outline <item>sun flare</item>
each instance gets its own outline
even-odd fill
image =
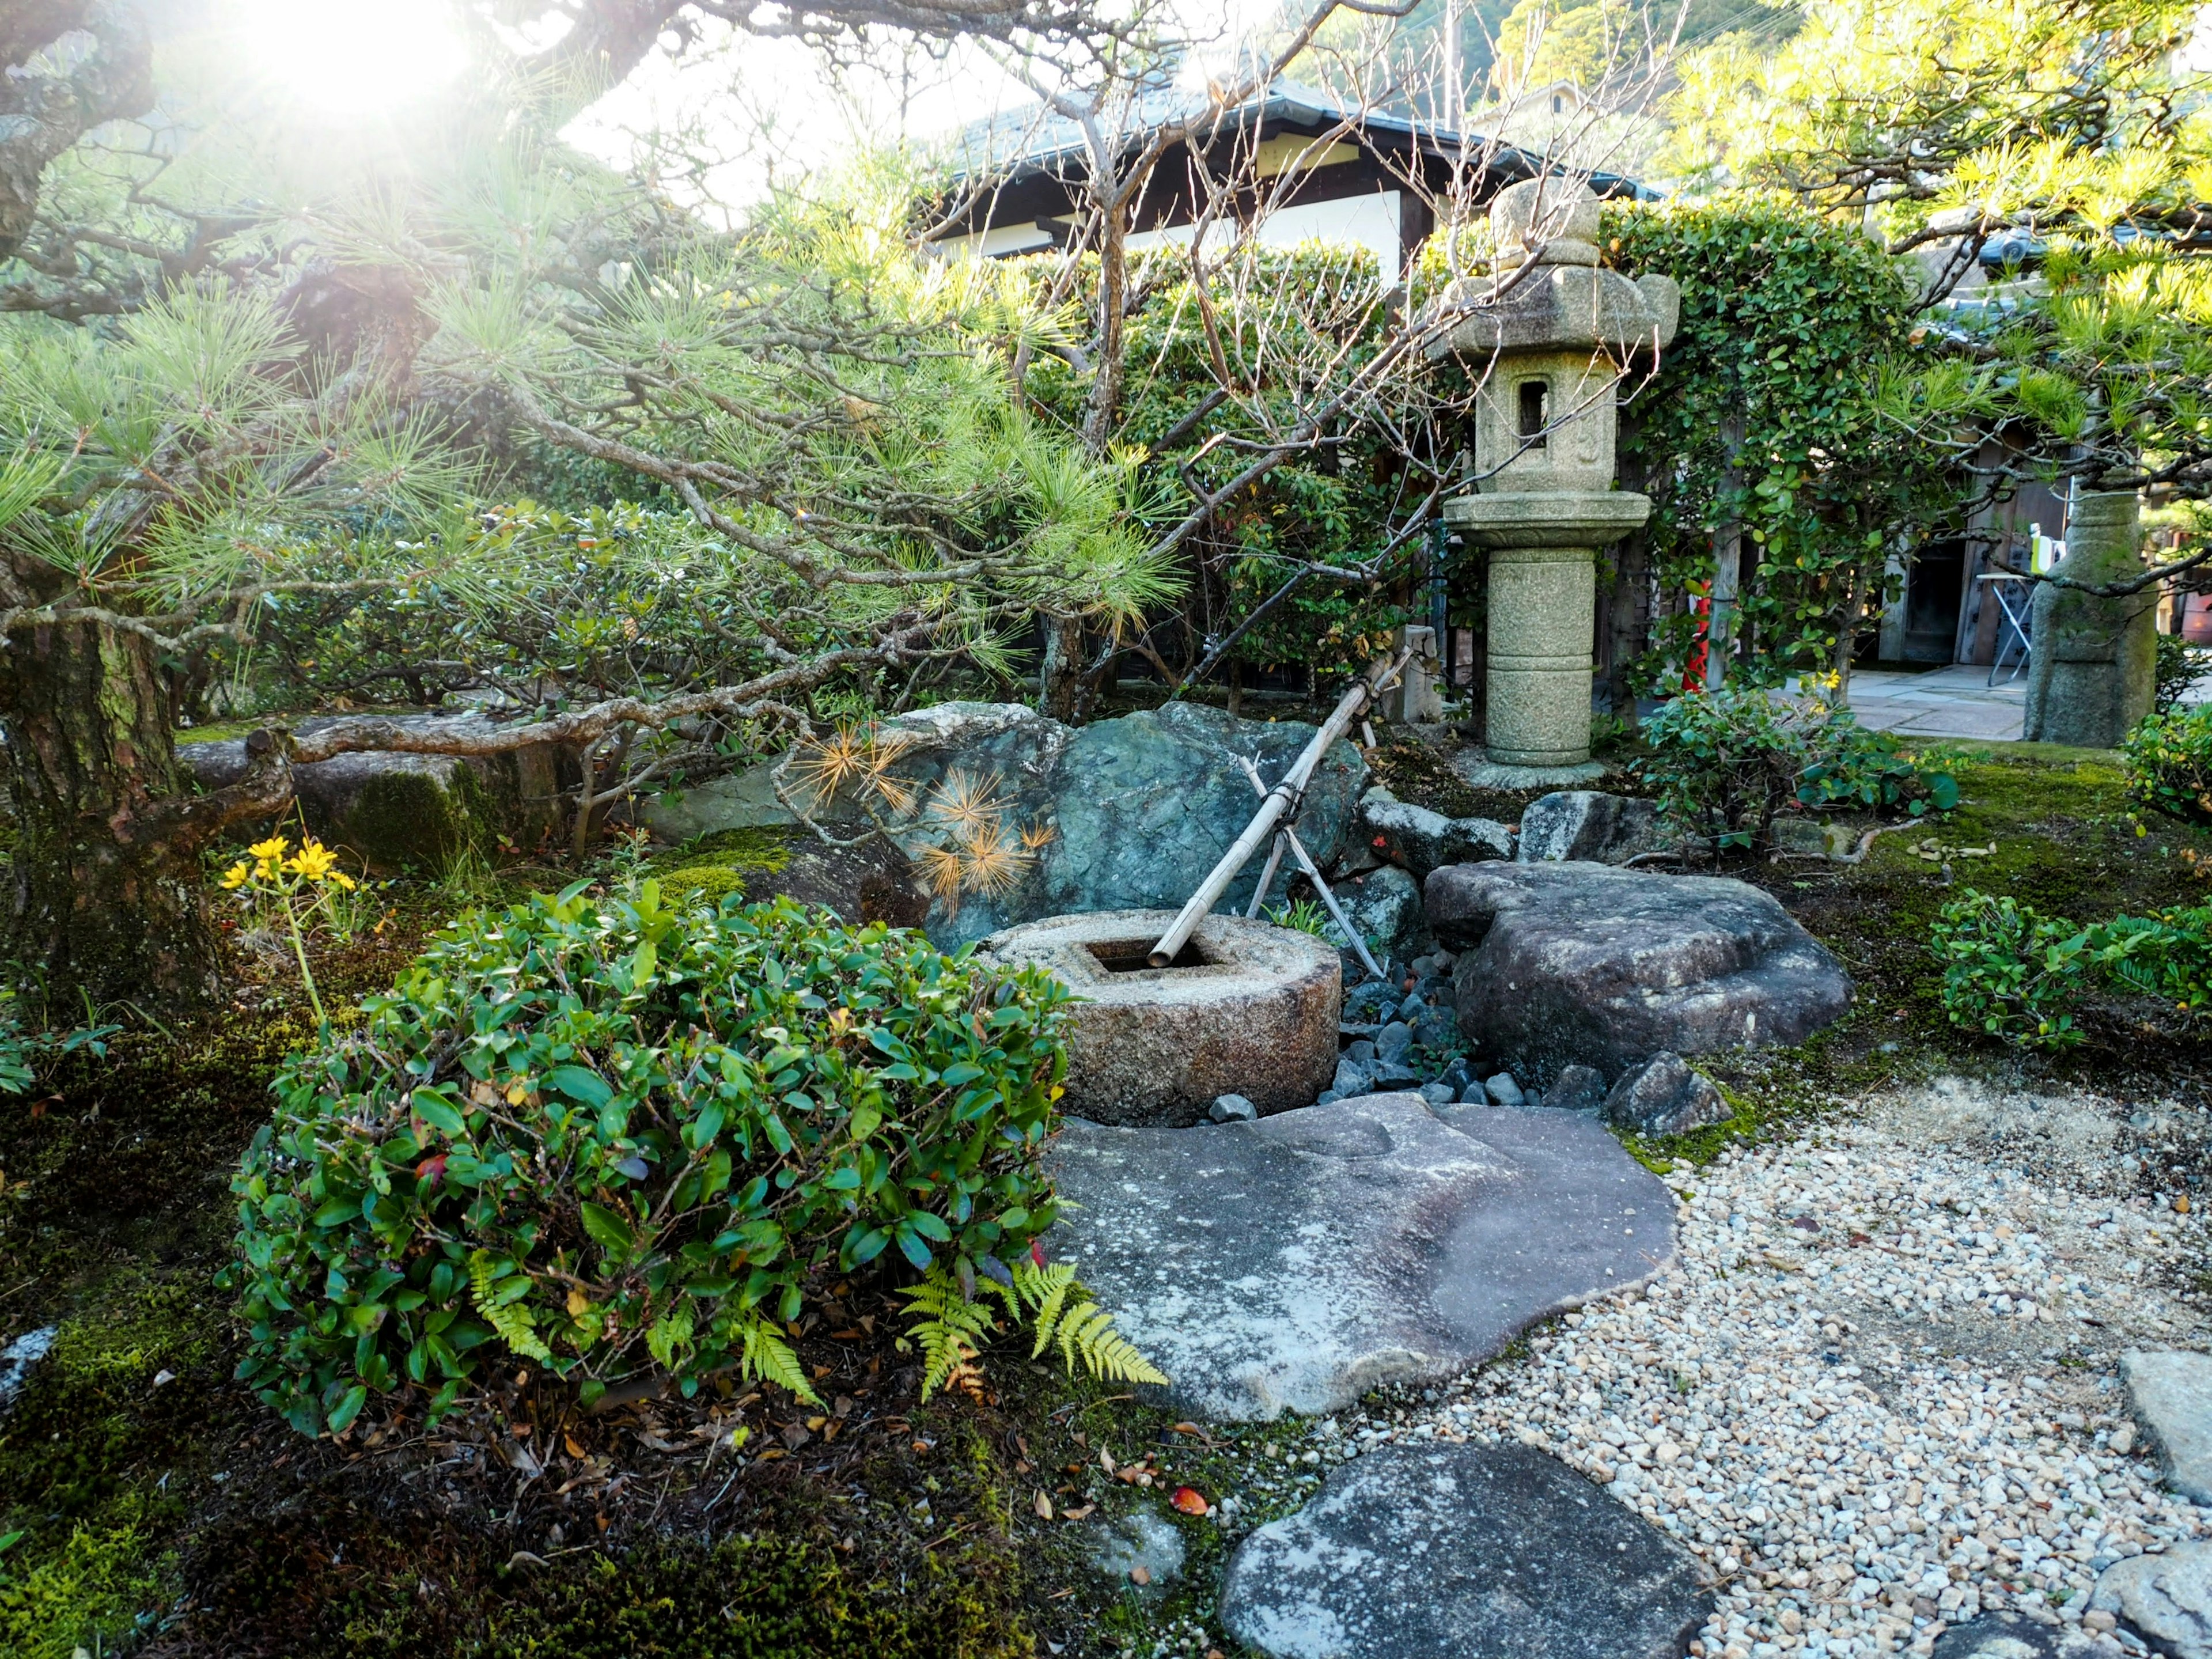
[[[339,118],[356,117],[413,100],[456,77],[467,63],[467,44],[444,0],[233,0],[240,31],[266,71],[303,102]]]

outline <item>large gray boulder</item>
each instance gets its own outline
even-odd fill
[[[1578,860],[1618,865],[1660,847],[1657,803],[1649,799],[1625,797],[1598,791],[1559,791],[1540,797],[1523,810],[1516,857],[1522,862]]]
[[[1498,1352],[1532,1321],[1645,1280],[1674,1256],[1672,1196],[1595,1121],[1582,1115],[1466,1105],[1433,1109],[1417,1093],[1358,1097],[1237,1123],[1186,1129],[1106,1127],[1072,1119],[1054,1146],[1049,1166],[1068,1209],[1047,1243],[1055,1257],[1070,1261],[1127,1336],[1173,1380],[1168,1394],[1176,1408],[1197,1417],[1239,1421],[1336,1410],[1382,1383],[1447,1376]]]
[[[1442,943],[1459,951],[1454,975],[1461,1029],[1473,1049],[1546,1086],[1569,1064],[1590,1065],[1610,1079],[1662,1049],[1681,1054],[1801,1042],[1841,1015],[1850,1004],[1851,983],[1838,963],[1766,893],[1736,879],[1651,874],[1571,860],[1564,863],[1461,865],[1433,872],[1425,890],[1428,922]]]
[[[2100,1643],[2093,1633],[2063,1624],[2044,1625],[2017,1613],[1995,1611],[1948,1629],[1934,1647],[1929,1659],[2104,1659],[2115,1650]]]
[[[926,927],[931,939],[947,949],[1038,918],[1111,910],[1179,909],[1248,824],[1260,803],[1238,757],[1254,759],[1266,784],[1274,785],[1316,732],[1310,724],[1241,720],[1209,707],[1181,702],[1077,728],[1045,718],[1023,705],[949,702],[885,722],[886,740],[902,746],[889,769],[900,799],[846,793],[809,808],[825,823],[854,823],[874,815],[925,873],[951,875],[978,824],[993,824],[1011,856],[987,879],[973,875],[935,892]],[[787,813],[764,768],[734,781],[686,792],[678,802],[648,808],[647,821],[669,837],[775,822]],[[1324,757],[1305,794],[1297,824],[1300,838],[1322,868],[1338,857],[1352,829],[1367,768],[1353,745],[1340,741]],[[1249,860],[1217,908],[1239,909],[1249,898],[1267,856],[1264,846]]]
[[[2212,1356],[2190,1351],[2130,1352],[2122,1357],[2122,1370],[2134,1414],[2159,1453],[2168,1486],[2197,1504],[2212,1505]]]
[[[1549,1455],[1525,1445],[1391,1445],[1337,1468],[1316,1498],[1295,1514],[1257,1529],[1238,1547],[1227,1568],[1220,1609],[1224,1627],[1238,1641],[1271,1659],[1676,1659],[1711,1615],[1714,1600],[1694,1560],[1663,1534]]]
[[[328,843],[350,849],[375,868],[438,870],[466,849],[488,853],[499,837],[528,848],[558,833],[564,813],[560,793],[580,776],[576,761],[561,745],[547,743],[489,755],[455,756],[386,751],[353,752],[293,768],[295,793],[307,830]],[[193,741],[185,732],[178,745],[179,759],[201,789],[214,790],[240,781],[248,767],[244,738]],[[464,740],[496,729],[483,715],[471,713],[391,716],[392,724]],[[337,717],[311,717],[293,723],[297,733],[308,736]]]

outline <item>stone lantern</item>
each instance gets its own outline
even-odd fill
[[[1672,341],[1679,321],[1680,290],[1672,278],[1650,274],[1634,280],[1599,265],[1600,201],[1583,183],[1550,176],[1507,187],[1490,208],[1498,263],[1496,275],[1460,285],[1452,301],[1477,307],[1451,328],[1436,349],[1455,353],[1481,383],[1475,406],[1475,494],[1447,501],[1443,514],[1469,543],[1489,549],[1486,765],[1469,780],[1492,787],[1565,787],[1590,781],[1604,771],[1589,758],[1596,551],[1644,525],[1650,508],[1649,497],[1613,489],[1619,385],[1634,353],[1652,353]]]

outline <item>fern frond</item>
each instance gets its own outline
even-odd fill
[[[956,1280],[940,1267],[933,1266],[927,1271],[922,1283],[904,1291],[914,1322],[908,1328],[908,1336],[919,1345],[926,1360],[921,1395],[925,1401],[960,1368],[979,1357],[982,1340],[990,1328],[993,1316],[986,1303],[968,1300]]]
[[[1113,1316],[1086,1303],[1063,1327],[1062,1343],[1064,1352],[1069,1346],[1068,1330],[1080,1325],[1072,1346],[1091,1374],[1101,1380],[1167,1385],[1170,1379],[1145,1358],[1141,1352],[1115,1328]]]
[[[756,1314],[744,1323],[742,1340],[741,1373],[748,1378],[779,1383],[801,1400],[817,1405],[821,1403],[808,1382],[797,1355],[774,1325]]]
[[[501,1282],[494,1276],[493,1265],[496,1259],[487,1250],[479,1249],[470,1257],[470,1274],[474,1306],[513,1352],[547,1364],[555,1357],[536,1333],[529,1310],[520,1304],[520,1299],[528,1294],[532,1281],[525,1275],[514,1275]]]
[[[688,1306],[679,1305],[656,1319],[647,1331],[647,1351],[664,1369],[676,1370],[680,1354],[689,1353],[694,1333],[694,1318]]]
[[[1044,1267],[1025,1261],[1013,1270],[1017,1289],[1033,1310],[1037,1331],[1030,1358],[1035,1358],[1044,1352],[1056,1328],[1066,1297],[1076,1279],[1073,1267],[1062,1263]]]

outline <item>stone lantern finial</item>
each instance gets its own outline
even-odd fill
[[[1501,191],[1490,210],[1498,265],[1493,276],[1455,288],[1450,302],[1471,308],[1437,349],[1455,353],[1480,383],[1474,410],[1476,493],[1446,502],[1443,514],[1471,543],[1490,549],[1486,740],[1491,787],[1557,787],[1602,775],[1589,757],[1596,550],[1643,525],[1651,507],[1647,496],[1613,489],[1618,384],[1634,354],[1656,352],[1674,337],[1680,294],[1672,278],[1649,275],[1634,280],[1599,264],[1600,201],[1582,181],[1553,175],[1524,181]]]

